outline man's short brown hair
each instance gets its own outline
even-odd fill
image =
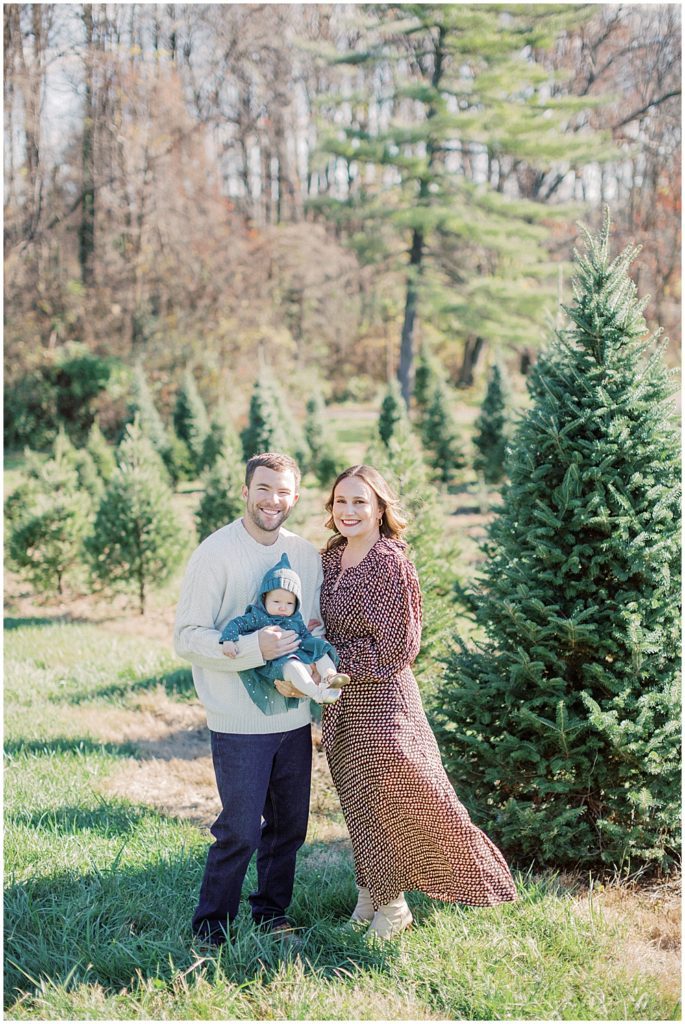
[[[245,486],[249,488],[252,479],[257,468],[262,467],[277,471],[291,471],[295,479],[295,489],[298,490],[301,478],[301,472],[295,460],[286,454],[271,452],[253,455],[247,462],[245,474]]]

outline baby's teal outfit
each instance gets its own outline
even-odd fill
[[[239,672],[240,677],[253,701],[264,714],[282,713],[298,705],[298,698],[284,698],[275,688],[274,681],[283,678],[282,669],[287,660],[296,659],[306,664],[313,664],[327,653],[337,667],[339,659],[334,647],[323,639],[315,636],[308,630],[300,612],[302,595],[300,578],[290,565],[287,554],[283,553],[279,562],[266,573],[261,583],[258,599],[247,607],[244,614],[229,620],[222,632],[219,642],[237,641],[240,635],[250,633],[270,625],[275,625],[285,630],[295,631],[302,640],[295,653],[266,662],[263,666]],[[297,601],[295,612],[288,616],[271,616],[266,610],[264,604],[264,594],[276,589],[283,589],[294,594]]]

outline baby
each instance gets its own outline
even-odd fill
[[[348,675],[336,671],[338,656],[331,644],[311,633],[305,624],[299,609],[301,602],[301,582],[284,552],[278,564],[268,571],[262,581],[257,601],[247,607],[243,615],[229,620],[221,634],[220,640],[225,656],[234,657],[238,654],[239,636],[272,625],[295,631],[302,640],[296,652],[267,662],[264,666],[239,672],[240,676],[253,701],[267,714],[278,713],[294,705],[280,695],[273,685],[275,680],[286,679],[299,691],[319,703],[332,703],[340,697],[342,687],[351,681]],[[315,664],[321,678],[321,686],[316,683],[304,665]]]

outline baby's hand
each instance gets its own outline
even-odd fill
[[[236,643],[231,641],[224,641],[221,646],[222,646],[222,651],[224,655],[230,658],[235,658],[238,654],[238,647]]]

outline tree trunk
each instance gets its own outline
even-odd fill
[[[405,403],[409,408],[413,382],[413,342],[418,303],[418,294],[424,244],[423,231],[415,229],[412,236],[406,293],[405,310],[401,338],[398,378]]]
[[[95,241],[95,196],[94,173],[94,133],[95,117],[93,87],[93,22],[92,5],[84,5],[82,16],[86,31],[86,42],[85,59],[86,63],[82,150],[82,182],[81,220],[78,233],[79,243],[79,263],[83,285],[93,284],[93,261]]]
[[[464,348],[463,358],[457,382],[457,387],[469,387],[473,385],[474,379],[474,371],[484,345],[484,338],[472,335],[467,338]]]
[[[423,228],[416,228],[413,230],[408,273],[404,319],[401,338],[400,355],[398,377],[405,404],[409,407],[413,385],[414,333],[417,315],[419,290],[425,242]],[[428,175],[420,180],[418,199],[419,206],[428,206],[430,202],[430,183],[436,156],[434,141],[429,136],[426,146]],[[434,90],[438,91],[443,72],[444,46],[446,31],[445,26],[440,26],[434,52],[434,63],[431,78],[431,85]],[[431,120],[437,112],[435,107],[429,106],[427,120]]]

